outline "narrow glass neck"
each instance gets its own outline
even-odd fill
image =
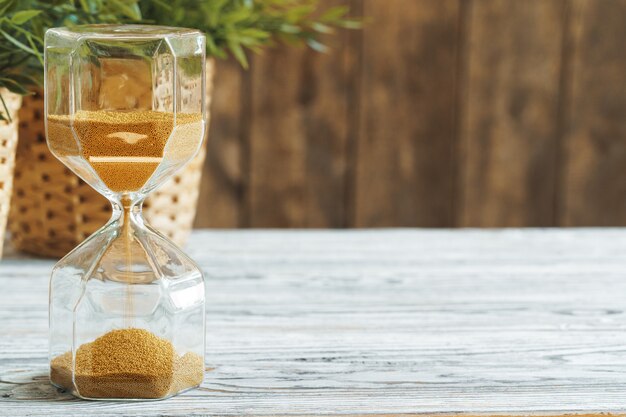
[[[111,221],[119,223],[122,228],[132,227],[130,228],[137,227],[143,228],[144,226],[143,214],[142,210],[143,206],[144,198],[132,200],[123,196],[119,201],[111,201],[112,207],[112,214]]]

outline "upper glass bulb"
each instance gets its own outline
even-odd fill
[[[58,28],[47,31],[45,42],[47,138],[50,149],[60,160],[94,188],[111,199],[119,200],[126,194],[132,200],[145,195],[160,184],[191,159],[198,150],[203,139],[206,123],[204,101],[205,37],[199,32],[191,29],[135,25],[90,25],[73,28]]]

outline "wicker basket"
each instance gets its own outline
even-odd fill
[[[41,256],[61,257],[108,221],[112,212],[109,202],[76,176],[51,154],[46,144],[43,120],[43,97],[40,93],[25,99],[19,114],[19,142],[16,159],[14,192],[9,223],[13,245],[17,250]],[[192,161],[157,190],[151,194],[144,204],[146,218],[149,223],[180,245],[184,244],[191,230],[195,216],[203,164],[206,152],[204,146]],[[213,60],[207,60],[207,103],[210,103],[214,65]]]
[[[0,121],[0,258],[1,258],[4,239],[4,234],[6,226],[12,192],[12,188],[14,172],[15,155],[18,139],[18,110],[22,101],[21,95],[14,94],[5,89],[0,89],[0,93],[10,113],[11,122],[5,121]],[[4,108],[0,111],[4,112]]]

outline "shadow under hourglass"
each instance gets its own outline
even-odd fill
[[[76,399],[71,394],[55,387],[50,382],[48,372],[45,367],[39,367],[35,369],[11,369],[0,372],[0,403],[6,401],[56,401],[71,400]]]

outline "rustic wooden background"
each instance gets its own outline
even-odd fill
[[[350,3],[354,14],[368,16],[371,21],[363,31],[344,31],[332,40],[334,52],[325,56],[303,49],[279,47],[253,59],[252,68],[246,73],[230,62],[219,62],[207,161],[197,221],[197,227],[355,227],[405,226],[446,227],[626,225],[626,0],[326,0],[325,4]]]

